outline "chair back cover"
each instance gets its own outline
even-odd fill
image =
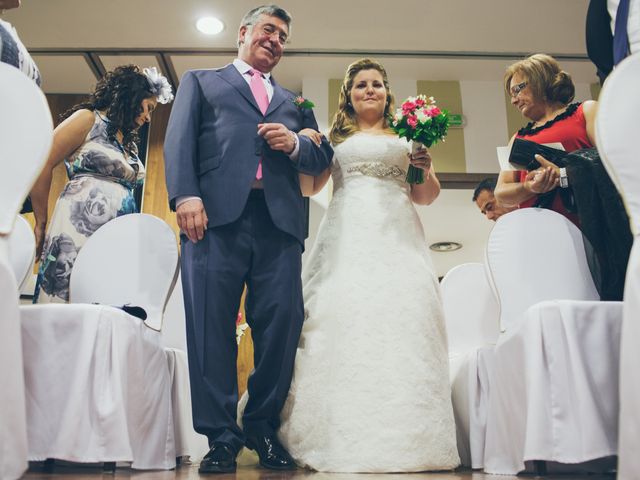
[[[32,273],[35,259],[35,237],[30,224],[23,217],[18,215],[13,228],[8,238],[9,259],[18,284],[21,291],[30,274]]]
[[[443,278],[441,284],[441,291],[447,331],[449,350],[449,355],[464,354],[478,347],[495,343],[499,334],[499,310],[497,301],[491,288],[486,274],[484,263],[466,263],[452,268]]]
[[[502,216],[491,231],[488,241],[486,258],[490,273],[490,280],[494,285],[500,307],[500,326],[502,331],[506,331],[530,306],[545,300],[600,300],[587,263],[582,235],[578,228],[562,215],[547,209],[531,208],[524,208]]]
[[[607,79],[599,97],[599,107],[596,119],[596,137],[599,153],[610,176],[621,194],[631,221],[631,229],[635,236],[640,233],[640,145],[636,136],[640,131],[640,90],[637,83],[640,78],[640,55],[628,57],[616,67]]]
[[[181,278],[179,274],[174,288],[170,296],[165,309],[162,333],[162,341],[164,347],[187,351],[186,334],[185,311]]]
[[[604,164],[622,197],[631,223],[631,229],[635,237],[627,268],[624,295],[623,320],[620,360],[620,401],[618,453],[618,478],[640,478],[640,457],[638,453],[640,446],[640,385],[638,378],[640,327],[638,320],[640,305],[640,183],[639,152],[640,148],[636,139],[640,117],[640,91],[637,86],[640,75],[640,55],[629,56],[617,66],[607,79],[599,98],[599,109],[596,121],[596,137],[599,151]]]
[[[45,163],[51,146],[53,127],[50,110],[43,94],[34,82],[16,68],[0,62],[0,137],[0,158],[3,170],[0,176],[0,234],[7,234],[11,231],[15,218],[38,175]]]
[[[128,304],[144,308],[147,315],[146,324],[157,331],[161,329],[163,312],[176,280],[178,271],[178,249],[174,232],[163,220],[148,214],[132,214],[119,217],[100,227],[87,241],[78,254],[70,279],[70,303],[95,303],[119,306]]]

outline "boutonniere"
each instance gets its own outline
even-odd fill
[[[300,109],[310,109],[314,107],[314,103],[307,99],[301,96],[297,96],[292,100],[295,106],[299,108]]]

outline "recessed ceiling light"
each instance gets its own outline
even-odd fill
[[[440,242],[434,243],[429,246],[430,249],[437,252],[447,252],[454,251],[458,250],[462,248],[462,244],[457,242],[449,241]]]
[[[218,18],[214,17],[202,17],[197,21],[196,26],[199,31],[205,34],[210,35],[215,35],[220,33],[224,28],[224,24]]]

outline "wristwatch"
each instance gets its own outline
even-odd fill
[[[566,168],[560,168],[559,186],[562,188],[568,188],[569,184],[567,175],[566,170]]]

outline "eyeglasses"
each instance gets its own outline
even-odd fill
[[[288,37],[285,33],[281,31],[274,26],[270,24],[262,25],[262,34],[271,37],[275,34],[277,38],[278,43],[283,46],[287,43]]]
[[[514,86],[510,88],[510,97],[513,98],[517,97],[522,90],[529,84],[525,81]]]

